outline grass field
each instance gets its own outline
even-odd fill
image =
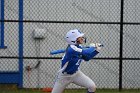
[[[11,85],[13,86],[9,85],[11,86],[7,85],[0,85],[0,93],[51,93],[49,92],[43,92],[42,89],[18,89],[16,85]],[[117,89],[98,89],[98,87],[96,93],[140,93],[140,89],[124,89],[121,91],[120,91]],[[70,89],[68,90],[68,89],[63,92],[64,93],[87,93],[85,89]]]
[[[18,89],[14,90],[0,90],[0,93],[51,93],[49,92],[43,92],[40,90],[26,89]],[[127,90],[123,90],[120,92],[117,90],[112,89],[114,90],[111,89],[99,89],[95,92],[98,93],[140,93],[140,90],[137,89],[133,90],[135,89],[129,90],[131,89]],[[66,90],[62,93],[87,93],[86,90]]]

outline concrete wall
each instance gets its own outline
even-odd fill
[[[71,29],[78,28],[87,35],[88,41],[87,45],[92,42],[102,42],[105,46],[102,51],[97,57],[119,57],[119,45],[120,27],[119,25],[93,24],[68,24],[46,23],[24,23],[24,57],[38,57],[36,56],[44,57],[52,57],[48,54],[51,50],[65,48],[67,45],[65,41],[64,42],[64,37],[67,31]],[[120,1],[118,0],[69,0],[24,0],[24,20],[40,20],[63,21],[82,21],[103,22],[120,22]],[[98,88],[118,88],[119,68],[119,60],[93,60],[82,64],[81,69],[84,73],[93,79],[96,84]],[[41,64],[38,69],[35,69],[30,72],[26,71],[25,68],[27,65],[32,67],[37,64],[39,60],[33,59],[32,60],[28,59],[24,59],[24,83],[24,87],[44,87],[48,86],[53,87],[53,82],[55,78],[56,73],[60,66],[60,60],[45,60],[41,59]],[[124,46],[123,44],[124,57],[139,57],[140,51],[138,46],[140,46],[139,39],[140,41],[139,25],[125,25],[124,28]],[[5,45],[9,47],[4,50],[0,50],[0,51],[4,52],[0,54],[0,55],[7,56],[18,56],[18,23],[5,23]],[[125,60],[123,64],[124,68],[123,69],[124,74],[123,75],[123,87],[133,87],[137,88],[140,84],[140,78],[138,78],[140,75],[139,64],[140,60],[134,61],[129,61]],[[124,22],[140,22],[140,17],[138,16],[140,12],[139,5],[140,3],[136,1],[125,0],[126,4],[124,10]],[[5,0],[5,20],[18,20],[18,0]],[[0,70],[18,70],[18,60],[13,60],[11,62],[7,59],[0,60],[0,64]],[[35,40],[33,37],[33,31],[37,28],[46,29],[46,35],[45,33],[46,38],[43,40]],[[75,87],[79,87],[72,84],[68,88]],[[64,54],[59,54],[61,55],[56,55],[56,57],[60,57]]]

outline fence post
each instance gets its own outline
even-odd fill
[[[6,46],[4,46],[4,0],[1,0],[0,5],[1,5],[0,8],[1,6],[0,15],[1,19],[0,17],[1,21],[1,25],[0,28],[1,26],[0,31],[1,29],[0,34],[0,48],[6,48]]]
[[[19,79],[19,88],[22,88],[23,86],[23,0],[19,0],[19,74],[20,72]]]
[[[120,17],[120,57],[119,70],[119,91],[123,90],[122,89],[122,69],[123,55],[123,10],[124,4],[124,0],[121,0],[121,4]]]

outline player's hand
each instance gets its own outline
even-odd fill
[[[90,47],[95,47],[97,51],[102,50],[100,49],[104,46],[102,44],[98,43],[92,43],[91,42]]]
[[[98,51],[102,50],[100,49],[102,48],[100,43],[96,43],[95,46],[96,44],[96,50]]]

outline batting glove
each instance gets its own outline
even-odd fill
[[[92,43],[91,42],[90,47],[95,47],[97,51],[102,50],[100,49],[104,46],[102,44],[98,43]]]

